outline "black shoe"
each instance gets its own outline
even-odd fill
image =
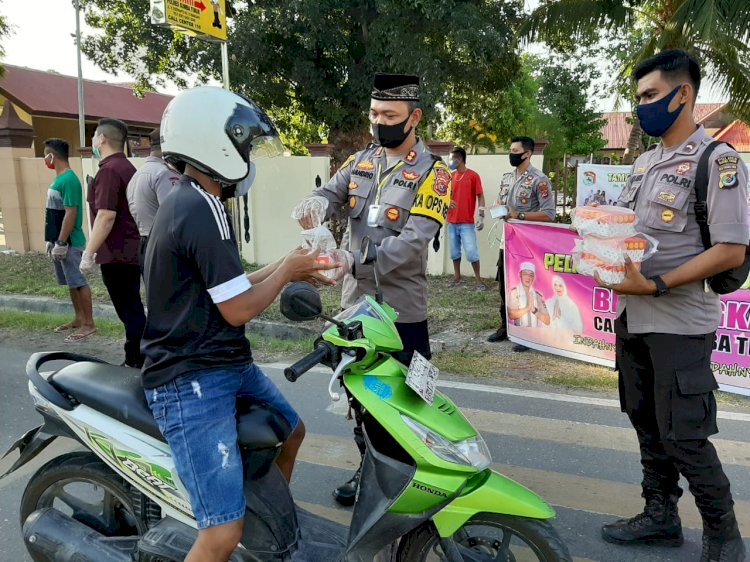
[[[356,471],[356,472],[352,478],[344,484],[335,489],[333,493],[333,496],[336,502],[344,506],[352,506],[355,501],[361,473],[361,468]]]
[[[512,351],[518,353],[529,351],[529,348],[520,344],[517,344],[513,346]]]
[[[605,541],[616,544],[645,544],[678,547],[683,543],[683,538],[680,519],[677,512],[677,498],[667,498],[663,496],[652,496],[647,498],[645,508],[643,512],[629,519],[623,519],[602,526],[602,536]]]
[[[713,537],[704,535],[700,562],[744,562],[746,550],[741,536],[730,539],[726,539],[722,537]]]
[[[488,337],[486,341],[493,343],[502,341],[506,340],[508,336],[506,328],[500,328],[494,332]]]

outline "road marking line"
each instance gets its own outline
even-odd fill
[[[461,411],[472,424],[482,433],[518,437],[538,441],[544,441],[562,444],[639,454],[639,449],[635,432],[632,428],[626,428],[572,421],[464,408]],[[750,467],[750,443],[742,441],[711,439],[718,451],[723,464]]]
[[[637,485],[537,469],[495,463],[491,466],[495,471],[529,488],[553,505],[573,509],[616,517],[630,517],[642,511],[641,487]],[[352,439],[308,433],[299,452],[298,460],[306,463],[352,471],[358,467],[360,458]],[[702,522],[699,513],[688,492],[680,505],[680,514],[684,525],[691,528],[702,529]],[[735,511],[739,521],[750,521],[750,501],[735,501]],[[588,462],[585,458],[580,462]]]
[[[469,390],[494,394],[499,394],[572,403],[616,408],[620,408],[619,400],[576,395],[564,394],[482,384],[448,380],[438,380],[438,387],[462,390]],[[725,411],[719,411],[717,418],[738,421],[750,421],[750,414]],[[262,367],[282,370],[290,365],[283,363],[269,363],[260,365]],[[311,371],[330,374],[331,370],[327,368],[315,367]]]

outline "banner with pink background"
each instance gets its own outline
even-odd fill
[[[617,305],[617,297],[612,291],[596,286],[594,279],[577,273],[573,265],[572,252],[577,235],[570,231],[567,225],[512,222],[505,223],[505,300],[509,337],[513,341],[541,351],[611,367],[615,361],[615,340],[613,328]],[[712,358],[712,368],[722,390],[750,395],[750,290],[742,290],[722,297],[722,322],[718,330]]]

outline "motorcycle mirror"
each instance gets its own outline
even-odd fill
[[[321,299],[317,290],[310,284],[306,282],[296,282],[287,286],[281,294],[280,308],[283,315],[287,318],[295,322],[302,322],[311,320],[319,317],[322,313],[323,308]]]

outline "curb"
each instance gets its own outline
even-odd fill
[[[52,298],[22,295],[0,294],[0,309],[12,309],[21,311],[54,314],[73,314],[73,308],[72,303]],[[246,325],[248,333],[254,333],[262,336],[283,339],[304,339],[317,337],[319,332],[308,328],[261,320],[254,320]],[[115,320],[119,320],[113,306],[102,304],[93,304],[94,317]]]

